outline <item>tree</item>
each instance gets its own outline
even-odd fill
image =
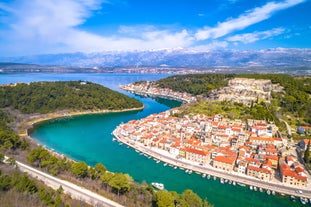
[[[307,165],[310,161],[310,141],[311,139],[309,139],[307,147],[304,153],[304,160]]]
[[[97,173],[98,172],[100,174],[104,173],[105,171],[106,173],[106,168],[103,164],[99,163],[97,163],[94,167]]]
[[[116,173],[110,180],[108,184],[109,184],[109,186],[113,188],[113,189],[117,191],[119,197],[120,192],[121,193],[122,193],[126,192],[130,190],[130,184],[128,179],[126,175],[121,173]]]
[[[78,177],[79,178],[83,178],[87,176],[88,168],[87,164],[84,162],[76,162],[78,163],[74,163],[72,166],[71,170],[72,174]]]
[[[27,155],[27,160],[30,164],[34,164],[40,168],[41,168],[42,161],[45,161],[50,159],[50,155],[48,151],[44,148],[43,147],[39,147],[34,149]]]
[[[175,207],[175,202],[174,202],[175,200],[173,195],[169,192],[162,190],[160,190],[156,192],[156,203],[157,207]]]
[[[202,199],[196,194],[191,190],[189,189],[187,190],[185,190],[181,195],[181,199],[185,201],[187,204],[187,206],[192,207],[202,207]]]
[[[105,173],[101,174],[101,179],[102,183],[106,186],[107,189],[109,181],[111,180],[114,175],[113,173],[109,172],[103,172]]]

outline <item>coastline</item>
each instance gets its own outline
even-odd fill
[[[58,111],[46,114],[35,114],[31,115],[31,117],[27,119],[25,124],[21,124],[25,126],[21,126],[23,132],[19,132],[18,135],[21,137],[26,137],[24,136],[30,137],[30,135],[32,131],[35,127],[36,126],[45,122],[62,118],[78,116],[85,115],[99,114],[114,113],[119,113],[131,111],[139,111],[144,109],[144,106],[140,107],[127,109],[117,110],[100,110],[92,111],[88,110],[84,111],[70,111],[66,110]]]

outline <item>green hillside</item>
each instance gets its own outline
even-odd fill
[[[43,113],[54,112],[54,111],[67,109],[74,110],[119,110],[133,108],[142,107],[142,103],[141,103],[135,99],[109,89],[100,85],[89,82],[75,81],[66,81],[64,82],[38,82],[27,84],[18,84],[12,87],[6,86],[0,87],[0,108],[9,107],[13,109],[17,109],[23,113]]]

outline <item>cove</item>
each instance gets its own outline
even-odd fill
[[[143,102],[146,107],[142,111],[88,115],[60,119],[47,122],[37,126],[32,135],[39,143],[55,150],[56,151],[76,160],[84,161],[91,165],[101,162],[111,171],[127,173],[131,175],[137,182],[159,182],[164,183],[167,190],[173,190],[179,193],[186,189],[191,189],[203,198],[207,197],[209,201],[216,207],[225,206],[284,206],[300,206],[300,202],[292,203],[288,197],[276,196],[270,196],[265,193],[255,192],[246,187],[234,186],[227,184],[221,184],[219,180],[207,179],[202,179],[200,175],[194,174],[188,175],[182,170],[173,168],[168,166],[164,166],[162,162],[158,163],[136,152],[132,149],[113,141],[111,133],[118,124],[134,119],[139,119],[147,116],[153,113],[157,113],[179,105],[180,103],[163,99],[153,99],[136,96],[122,91],[123,93],[136,98]],[[120,76],[113,74],[62,74],[58,75],[54,74],[32,75],[22,75],[14,75],[19,81],[13,81],[12,76],[8,77],[4,77],[0,76],[0,83],[3,78],[15,82],[26,80],[37,81],[46,80],[50,81],[57,80],[88,80],[96,82],[115,90],[119,90],[118,85],[141,80],[156,80],[165,76],[145,74],[144,75],[126,74],[120,74]]]

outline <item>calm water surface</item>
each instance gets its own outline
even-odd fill
[[[158,113],[173,107],[180,106],[179,102],[160,99],[143,98],[120,90],[117,86],[141,80],[155,80],[166,77],[169,75],[139,74],[21,74],[13,75],[0,75],[0,84],[14,82],[52,81],[61,80],[82,80],[95,82],[128,95],[136,98],[143,102],[145,107],[142,111],[132,112],[101,114],[103,115],[86,115],[49,121],[37,127],[32,136],[40,143],[78,161],[84,161],[91,165],[101,162],[111,171],[121,172],[130,174],[137,182],[161,182],[165,184],[166,189],[176,191],[180,193],[186,189],[191,189],[203,198],[207,197],[209,201],[216,207],[227,206],[238,206],[242,207],[251,206],[300,206],[299,202],[294,203],[290,201],[288,197],[276,196],[269,196],[265,193],[251,191],[246,187],[234,186],[227,184],[220,184],[219,180],[207,179],[202,179],[200,175],[194,174],[188,175],[184,171],[166,166],[161,162],[157,164],[153,159],[150,159],[137,153],[132,149],[113,141],[111,133],[118,124],[134,119],[139,119],[147,116],[153,113]]]

